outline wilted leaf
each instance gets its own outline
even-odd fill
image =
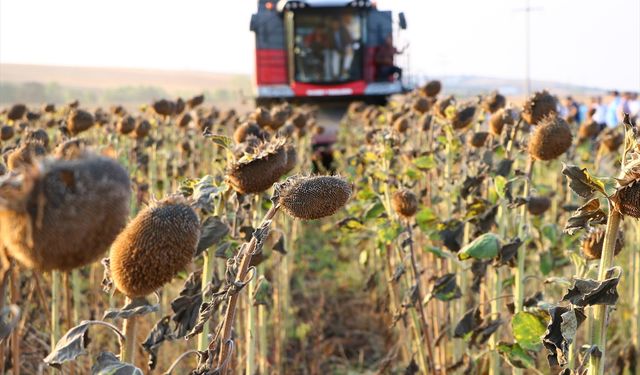
[[[266,279],[264,275],[260,275],[257,282],[252,298],[253,302],[253,306],[263,305],[264,306],[271,306],[273,299],[273,289],[271,283]]]
[[[414,375],[419,373],[420,371],[420,369],[414,358],[412,358],[412,359],[408,366],[405,368],[404,375]]]
[[[146,352],[149,353],[149,360],[148,365],[151,370],[154,370],[157,364],[158,351],[161,345],[164,341],[173,339],[173,337],[169,323],[170,321],[170,316],[165,316],[157,322],[155,326],[151,330],[145,340],[141,345]]]
[[[144,375],[142,371],[133,365],[131,364],[121,362],[114,354],[107,352],[102,352],[97,356],[97,361],[91,368],[92,375]]]
[[[471,291],[478,293],[480,290],[481,285],[484,278],[486,276],[487,268],[489,261],[478,260],[474,260],[471,267],[471,270],[473,277],[471,288]]]
[[[584,198],[590,198],[596,190],[606,195],[604,184],[603,182],[591,176],[585,167],[582,169],[576,166],[570,165],[566,165],[563,163],[562,173],[569,179],[570,187],[575,193]]]
[[[214,176],[208,175],[203,177],[194,184],[193,187],[192,197],[194,201],[193,207],[201,210],[206,213],[213,213],[214,199],[227,190],[229,188],[225,183],[220,186],[216,186]]]
[[[103,273],[103,278],[101,282],[101,284],[103,292],[107,293],[111,293],[111,292],[113,288],[113,281],[111,277],[110,264],[110,258],[104,258],[100,261],[104,268]]]
[[[8,306],[3,307],[0,313],[0,340],[4,340],[9,336],[20,320],[21,310],[17,305],[13,304]]]
[[[476,191],[484,180],[485,176],[481,175],[479,176],[467,176],[465,180],[463,181],[460,193],[461,197],[465,199]]]
[[[514,344],[510,344],[501,342],[497,345],[497,349],[512,367],[524,369],[531,368],[535,367],[535,358],[533,357],[526,351],[516,343]]]
[[[616,277],[612,277],[602,281],[598,281],[590,279],[582,279],[576,278],[575,281],[574,286],[568,290],[562,300],[565,301],[570,301],[573,305],[581,307],[596,305],[616,305],[619,296],[617,290],[617,286],[619,282],[620,274]]]
[[[215,255],[216,258],[227,259],[231,258],[233,256],[232,247],[232,243],[230,242],[224,242],[221,244],[216,248]]]
[[[471,222],[475,224],[476,228],[474,232],[475,235],[480,235],[489,232],[493,228],[495,224],[495,220],[498,210],[499,205],[494,205],[489,207],[483,212],[471,219]]]
[[[462,239],[464,228],[464,223],[458,220],[452,219],[440,224],[439,234],[445,246],[448,249],[453,252],[458,252],[461,248]]]
[[[458,258],[461,260],[465,260],[470,258],[479,259],[491,259],[497,256],[500,245],[500,241],[498,236],[492,233],[485,233],[474,240],[463,248],[458,254]]]
[[[275,231],[273,232],[272,232],[276,239],[272,247],[272,250],[284,255],[286,255],[287,254],[285,241],[285,234],[280,231]]]
[[[591,225],[606,223],[607,216],[600,206],[599,200],[594,198],[582,206],[577,209],[569,219],[564,229],[565,234],[573,235],[577,230],[584,229]]]
[[[201,226],[201,235],[197,246],[196,255],[198,255],[205,250],[217,244],[229,233],[230,229],[228,225],[222,222],[218,216],[210,216],[205,219]]]
[[[430,294],[427,299],[435,298],[441,301],[448,301],[456,299],[461,297],[461,292],[460,288],[456,285],[456,274],[450,273],[436,279],[434,285]]]
[[[86,354],[85,350],[89,343],[88,330],[91,324],[89,321],[83,321],[78,325],[70,329],[65,335],[58,340],[53,350],[43,361],[48,365],[59,369],[64,362],[75,360],[78,356]]]
[[[457,324],[454,331],[454,338],[464,338],[468,336],[472,332],[478,328],[482,323],[482,319],[480,315],[480,311],[477,307],[467,312]]]
[[[502,159],[497,165],[494,171],[496,175],[504,177],[506,177],[510,174],[514,161],[510,159]]]
[[[198,317],[200,305],[202,304],[201,281],[201,272],[195,272],[190,274],[178,296],[171,303],[171,308],[174,313],[172,319],[175,323],[175,329],[173,333],[175,338],[182,338],[193,328]]]
[[[517,253],[519,248],[522,244],[522,241],[516,237],[510,242],[501,246],[498,252],[498,255],[494,263],[494,266],[499,267],[499,266],[508,265],[511,267],[516,267]]]
[[[540,350],[542,342],[542,337],[546,330],[546,322],[544,322],[537,316],[528,312],[520,311],[513,317],[511,322],[512,330],[515,340],[523,349],[527,350],[536,351]]]
[[[103,320],[112,319],[127,319],[134,316],[140,316],[159,311],[159,304],[151,305],[144,297],[140,297],[134,299],[129,303],[124,306],[120,309],[110,309],[106,311],[103,317]]]
[[[567,362],[567,358],[569,347],[575,335],[577,328],[586,318],[581,309],[571,309],[567,307],[558,306],[550,309],[549,313],[551,317],[543,338],[543,343],[548,352],[547,358],[551,367],[564,366]],[[568,312],[572,312],[573,314],[566,315]]]
[[[394,282],[394,283],[399,281],[402,276],[405,272],[405,267],[403,263],[399,263],[396,267],[394,272],[392,276],[390,281]]]
[[[472,333],[470,344],[472,346],[480,347],[486,343],[493,333],[495,333],[500,326],[503,322],[500,318],[492,320],[488,320],[486,321]]]

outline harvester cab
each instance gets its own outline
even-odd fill
[[[378,10],[375,1],[365,0],[258,0],[258,9],[251,19],[250,29],[255,33],[255,88],[256,102],[260,105],[276,101],[343,101],[362,100],[375,103],[384,102],[388,96],[402,92],[401,71],[393,62],[394,51],[392,46],[394,33],[392,12]],[[407,28],[404,14],[399,13],[398,22],[399,29]]]

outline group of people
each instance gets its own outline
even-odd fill
[[[362,63],[362,49],[360,44],[362,39],[362,32],[360,23],[357,18],[350,14],[344,14],[339,17],[325,19],[326,22],[316,22],[309,33],[300,40],[308,53],[300,55],[298,80],[310,82],[335,82],[359,79],[361,75]],[[376,47],[374,59],[376,75],[377,80],[401,79],[402,70],[393,64],[395,55],[403,53],[405,49],[399,50],[393,46],[392,36],[388,35],[384,40],[383,44]],[[309,23],[316,21],[310,18]]]
[[[306,61],[300,62],[306,65],[305,77],[307,81],[339,81],[346,80],[351,76],[354,57],[354,44],[360,37],[360,32],[358,23],[354,21],[350,15],[346,14],[339,18],[330,18],[326,27],[318,25],[314,27],[312,31],[304,37],[304,45],[309,51],[309,55],[305,57]]]
[[[577,120],[589,119],[599,124],[601,128],[618,126],[623,120],[624,114],[629,114],[632,119],[636,119],[640,118],[640,99],[637,92],[627,92],[621,93],[614,90],[609,93],[605,98],[598,96],[592,98],[586,109],[586,116],[577,119]],[[579,120],[578,123],[583,122]]]

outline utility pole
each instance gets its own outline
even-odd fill
[[[531,64],[531,12],[536,11],[542,10],[542,8],[536,7],[531,7],[530,0],[525,0],[525,8],[517,10],[525,12],[525,23],[524,21],[525,29],[525,92],[528,97],[531,93],[532,89],[531,84],[531,74],[530,70]]]

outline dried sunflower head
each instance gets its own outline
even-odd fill
[[[262,192],[268,189],[286,173],[286,169],[291,166],[287,162],[288,155],[286,144],[286,140],[281,138],[276,138],[267,142],[261,142],[254,148],[252,153],[248,153],[231,163],[228,172],[228,180],[230,184],[238,193],[245,194],[257,193]]]
[[[535,93],[525,102],[522,113],[522,118],[528,123],[532,125],[536,125],[546,117],[557,112],[557,101],[556,97],[550,94],[545,90]]]
[[[538,123],[529,141],[528,151],[531,156],[538,160],[546,161],[556,159],[568,150],[572,143],[572,135],[570,127],[565,120],[555,115],[546,117]]]
[[[279,186],[279,202],[287,213],[296,218],[304,220],[313,220],[332,215],[345,205],[352,193],[351,185],[343,179],[337,176],[313,176],[309,177],[299,176],[295,176],[290,178]]]
[[[617,210],[623,215],[636,218],[640,218],[640,146],[638,140],[637,128],[631,122],[628,115],[625,115],[625,148],[622,161],[622,170],[618,180],[618,188],[611,198]]]
[[[586,236],[582,243],[581,249],[583,254],[587,260],[596,260],[601,258],[604,243],[605,231],[602,227],[597,227]],[[617,236],[614,251],[614,255],[620,253],[624,245],[624,236],[622,231],[620,231]]]

